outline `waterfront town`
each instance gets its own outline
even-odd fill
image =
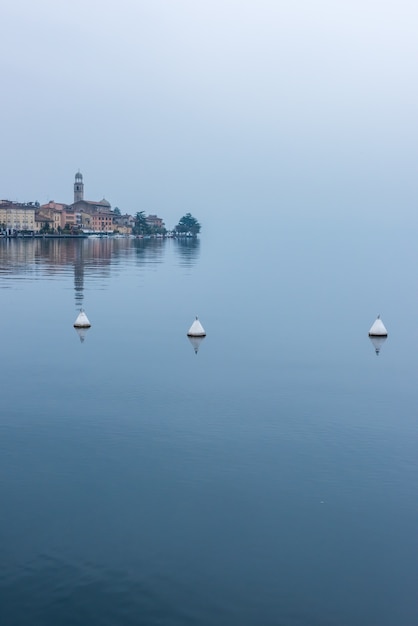
[[[76,172],[74,183],[74,200],[72,204],[67,204],[51,200],[45,204],[41,205],[37,202],[20,203],[15,201],[5,200],[0,200],[0,235],[8,237],[25,236],[68,236],[109,235],[113,234],[155,237],[196,236],[200,230],[200,225],[194,217],[189,213],[182,217],[172,232],[166,229],[163,219],[156,215],[145,215],[145,211],[139,211],[134,215],[124,214],[116,207],[112,209],[111,204],[104,198],[98,201],[85,200],[84,195],[84,186],[82,173]]]

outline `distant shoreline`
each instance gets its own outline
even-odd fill
[[[84,234],[80,235],[64,234],[66,235],[54,234],[49,235],[39,234],[30,234],[25,235],[21,234],[18,235],[15,234],[11,235],[1,235],[0,240],[3,239],[85,239],[90,236]]]
[[[111,239],[116,238],[148,240],[152,239],[156,239],[160,240],[165,239],[198,239],[197,235],[178,234],[174,235],[123,235],[116,233],[102,233],[98,234],[94,233],[88,234],[84,233],[80,234],[38,234],[40,233],[32,234],[0,234],[0,240],[19,239],[30,239],[28,240],[37,239],[100,239],[107,238]]]

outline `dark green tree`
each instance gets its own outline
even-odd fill
[[[40,231],[41,234],[50,234],[52,231],[49,223],[47,222],[45,222],[42,227]]]
[[[144,235],[149,234],[150,230],[149,226],[146,220],[145,214],[144,210],[136,213],[135,218],[135,224],[133,230],[133,234],[140,235]]]
[[[120,216],[121,214],[121,212],[119,208],[117,207],[116,206],[113,210],[114,214]]]
[[[192,235],[196,236],[200,232],[201,226],[197,219],[192,216],[191,213],[188,213],[182,217],[179,221],[175,228],[178,233],[186,233],[190,232]]]

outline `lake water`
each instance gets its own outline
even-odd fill
[[[0,460],[0,623],[6,626],[135,625],[184,626],[415,626],[418,622],[418,519],[417,250],[413,233],[389,223],[380,227],[331,223],[325,226],[288,219],[279,229],[233,237],[211,230],[196,241],[115,239],[0,241],[1,353]],[[367,331],[379,313],[390,333],[377,355]],[[198,314],[208,336],[195,347],[185,334]],[[83,306],[93,326],[80,337],[72,325]]]

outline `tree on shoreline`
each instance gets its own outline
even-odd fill
[[[144,235],[149,234],[150,231],[149,226],[146,220],[145,214],[144,210],[136,213],[135,218],[135,224],[132,230],[133,234],[140,235]]]
[[[195,236],[200,232],[201,226],[197,219],[192,216],[191,213],[188,213],[182,217],[179,221],[175,228],[176,232],[181,234],[182,233],[190,233]]]
[[[50,224],[47,222],[45,222],[39,232],[42,234],[51,234],[53,233],[53,229],[51,229]]]

